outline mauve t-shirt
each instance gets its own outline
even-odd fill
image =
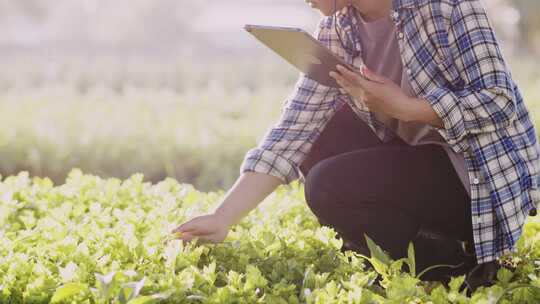
[[[406,72],[404,71],[397,38],[397,30],[394,24],[390,18],[384,18],[366,22],[359,13],[358,16],[358,27],[362,49],[363,60],[366,66],[377,74],[382,75],[390,79],[400,86],[411,97],[415,96]],[[468,174],[463,154],[454,152],[438,132],[432,126],[423,123],[409,122],[405,122],[388,116],[383,113],[376,113],[372,113],[382,122],[408,144],[413,145],[435,144],[441,145],[448,155],[459,177],[470,196],[470,187]],[[377,136],[383,140],[383,132],[378,129]]]

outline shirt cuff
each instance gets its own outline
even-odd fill
[[[287,159],[271,151],[256,148],[248,151],[240,168],[240,174],[247,172],[256,172],[270,175],[278,178],[283,181],[284,184],[288,184],[293,181],[299,178],[299,174],[297,166]]]
[[[456,153],[460,153],[467,149],[461,144],[466,136],[466,132],[463,114],[452,93],[448,90],[444,88],[435,88],[422,97],[432,106],[432,107],[436,113],[442,120],[444,127],[443,129],[435,128],[438,132],[452,148]]]

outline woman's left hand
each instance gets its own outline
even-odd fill
[[[365,103],[369,110],[375,112],[381,112],[398,119],[405,121],[410,121],[411,113],[415,107],[415,103],[414,98],[409,97],[401,88],[392,81],[371,71],[364,66],[361,70],[365,77],[342,66],[338,64],[337,68],[340,73],[330,72],[330,76],[334,78],[341,87],[354,98]]]

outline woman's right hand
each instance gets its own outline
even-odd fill
[[[182,224],[171,231],[172,234],[181,233],[181,235],[175,239],[180,239],[188,242],[197,237],[202,240],[205,240],[214,243],[219,243],[223,241],[228,234],[231,225],[220,215],[214,213],[196,217]]]
[[[215,243],[222,242],[228,234],[230,227],[239,222],[252,210],[283,182],[280,179],[271,175],[254,172],[245,172],[240,176],[217,209],[210,214],[193,218],[181,225],[171,231],[171,239],[180,239],[188,242],[195,238],[204,241],[209,241]],[[179,232],[181,235],[174,235]]]

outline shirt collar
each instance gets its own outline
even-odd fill
[[[336,12],[336,21],[339,27],[343,30],[345,38],[346,38],[344,43],[346,44],[357,52],[362,52],[361,47],[360,40],[355,32],[357,25],[357,20],[352,16],[355,14],[355,10],[350,5],[346,5],[340,10]],[[420,4],[421,4],[429,0],[392,0],[392,6],[393,12],[399,12],[400,10],[413,8]],[[395,18],[393,22],[396,22]]]
[[[427,0],[392,0],[392,10],[394,11],[398,11],[404,9],[408,9],[413,8],[418,5],[426,1]],[[347,17],[349,17],[352,12],[351,6],[347,5],[337,12],[336,13],[338,21],[338,24],[341,24],[349,22]]]
[[[342,30],[344,38],[344,43],[357,52],[361,54],[361,47],[360,40],[357,34],[356,28],[358,22],[354,16],[355,12],[355,9],[349,5],[347,5],[337,12],[336,13],[336,21],[338,26]]]

